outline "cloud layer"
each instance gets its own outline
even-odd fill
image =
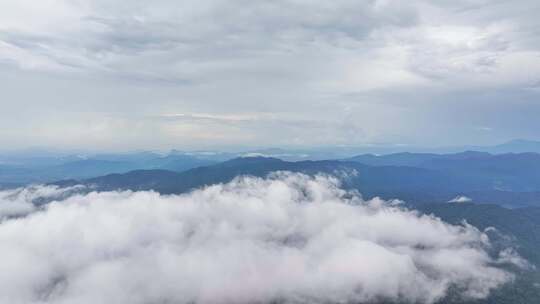
[[[211,186],[185,195],[163,196],[153,192],[105,192],[74,195],[16,219],[4,219],[0,225],[0,303],[244,303],[280,301],[291,302],[352,302],[396,299],[430,303],[444,296],[451,286],[465,297],[481,298],[487,296],[490,290],[510,280],[512,275],[494,266],[498,261],[489,257],[485,250],[489,245],[487,235],[470,226],[452,226],[430,216],[422,216],[377,199],[366,201],[339,189],[336,179],[279,173],[266,179],[240,178],[228,184]]]
[[[515,138],[538,138],[540,107],[536,101],[540,96],[540,22],[536,15],[540,5],[537,0],[498,1],[476,0],[442,1],[413,0],[409,1],[294,0],[260,1],[187,0],[183,1],[160,0],[149,2],[86,0],[21,0],[0,2],[0,82],[11,84],[3,89],[0,118],[0,144],[13,146],[42,145],[58,147],[126,149],[177,148],[179,143],[188,148],[245,144],[280,145],[361,144],[379,142],[435,145],[493,143]]]
[[[61,188],[57,186],[49,186],[33,185],[14,189],[0,190],[0,219],[13,217],[24,216],[37,210],[39,206],[55,200],[62,200],[72,195],[83,188],[82,186],[77,186]]]

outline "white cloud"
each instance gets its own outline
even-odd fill
[[[72,196],[60,202],[52,202],[45,208],[18,219],[4,220],[0,225],[0,303],[24,303],[245,303],[278,301],[295,302],[341,302],[398,299],[430,303],[443,296],[451,285],[457,285],[466,297],[482,298],[487,296],[490,290],[510,280],[512,275],[493,266],[495,261],[483,250],[488,246],[487,235],[470,226],[451,226],[431,216],[423,216],[377,199],[365,201],[338,188],[336,179],[279,173],[267,179],[242,178],[225,185],[216,185],[184,195],[162,196],[154,192],[106,192]]]
[[[526,260],[521,257],[513,248],[507,248],[499,252],[499,256],[497,260],[498,263],[505,264],[509,264],[514,265],[523,269],[535,269],[535,266],[531,264]]]
[[[4,190],[0,191],[0,219],[12,217],[23,216],[31,213],[36,210],[36,206],[47,203],[53,200],[61,200],[72,195],[83,188],[82,186],[78,186],[62,188],[55,186],[48,186],[34,185],[20,188]]]
[[[450,203],[462,203],[471,202],[472,200],[471,198],[461,195],[460,196],[456,196],[456,197],[448,201]]]

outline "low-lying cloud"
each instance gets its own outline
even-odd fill
[[[466,196],[460,195],[448,201],[450,203],[463,203],[472,202],[472,199]]]
[[[23,216],[33,212],[41,205],[51,201],[64,199],[81,190],[83,186],[64,187],[64,188],[52,185],[48,186],[35,185],[31,186],[4,190],[0,191],[0,219],[5,218]]]
[[[0,224],[0,303],[265,303],[279,301],[290,303],[354,302],[394,300],[431,303],[445,296],[450,288],[458,290],[463,297],[485,298],[491,290],[512,279],[511,274],[496,267],[498,263],[485,252],[490,242],[485,234],[470,225],[452,226],[435,218],[394,206],[379,199],[367,201],[340,189],[336,180],[328,177],[308,177],[304,175],[280,173],[265,179],[245,177],[223,185],[215,185],[183,195],[164,196],[154,192],[96,192],[75,195],[52,202],[38,209],[28,208],[24,217],[4,218]]]

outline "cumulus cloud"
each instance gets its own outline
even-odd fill
[[[5,220],[0,225],[0,303],[245,303],[281,301],[288,302],[356,302],[386,300],[400,300],[431,303],[444,296],[452,286],[465,297],[484,298],[493,289],[512,279],[512,275],[496,267],[496,260],[486,253],[489,241],[486,235],[472,226],[452,226],[436,218],[400,208],[379,199],[364,201],[359,197],[340,189],[335,178],[279,173],[264,179],[243,177],[226,184],[215,185],[183,195],[164,196],[154,192],[96,192],[74,195],[59,201],[54,201],[25,217]]]
[[[448,201],[450,203],[462,203],[471,202],[472,200],[472,199],[466,196],[460,195]]]
[[[57,186],[50,185],[50,186],[35,185],[33,186],[24,187],[0,191],[0,219],[8,217],[24,216],[36,210],[37,206],[53,200],[60,200],[65,198],[82,189],[84,186],[77,186],[61,188]]]
[[[503,264],[507,264],[514,265],[522,269],[535,269],[536,267],[528,262],[528,261],[524,259],[512,248],[507,248],[499,252],[499,256],[498,257],[497,262]]]

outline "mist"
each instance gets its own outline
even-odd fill
[[[0,303],[267,303],[277,301],[288,303],[402,301],[432,303],[448,294],[450,289],[465,298],[486,298],[492,290],[512,280],[514,275],[500,268],[501,263],[524,262],[506,249],[499,259],[489,256],[490,241],[485,233],[465,223],[459,226],[446,224],[438,218],[417,213],[381,199],[363,200],[360,195],[340,189],[338,179],[326,176],[309,177],[301,174],[275,173],[266,178],[240,177],[227,184],[214,185],[182,195],[163,195],[150,191],[125,191],[77,193],[70,189],[42,186],[0,192]],[[40,196],[54,197],[53,201],[36,206]]]

